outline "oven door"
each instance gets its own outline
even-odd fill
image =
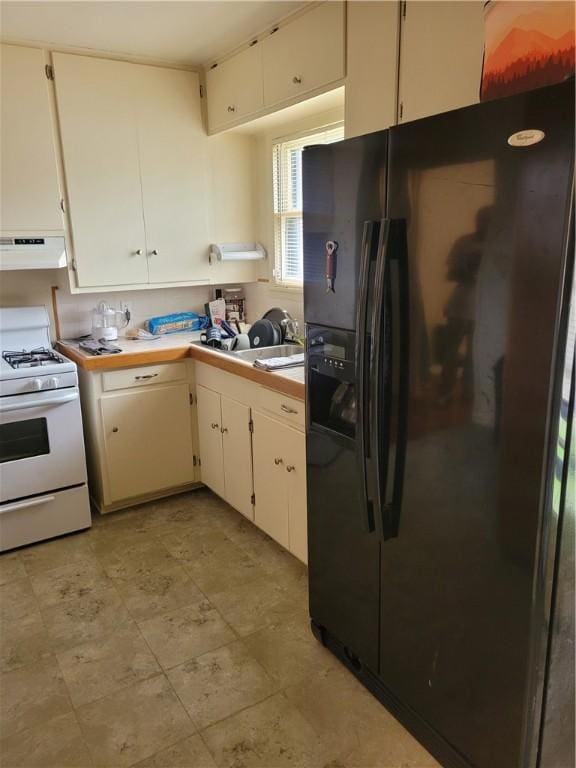
[[[79,485],[86,483],[85,457],[79,396],[76,388],[0,398],[0,503]]]

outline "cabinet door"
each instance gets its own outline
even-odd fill
[[[255,523],[263,530],[285,548],[289,548],[288,497],[288,486],[285,453],[285,438],[290,429],[255,411],[253,415],[254,429],[253,440],[254,489],[255,497]]]
[[[169,386],[125,391],[103,396],[100,401],[104,440],[105,460],[110,496],[107,503],[179,486],[193,481],[192,441],[190,427],[188,386],[186,382]]]
[[[252,472],[252,446],[250,428],[250,407],[221,395],[221,401],[225,498],[228,503],[248,518],[253,520],[253,507],[251,498],[253,493]]]
[[[148,283],[148,273],[142,203],[135,106],[135,65],[109,60],[57,53],[53,55],[58,111],[61,131],[78,286],[82,287]]]
[[[2,192],[0,200],[0,222],[3,231],[63,231],[63,224],[61,210],[55,145],[49,93],[49,85],[45,72],[45,53],[39,49],[2,45],[0,51],[0,184]]]
[[[264,103],[263,93],[262,48],[261,44],[256,44],[214,67],[206,72],[207,103],[209,130],[212,132],[260,110]]]
[[[345,132],[347,138],[385,129],[396,122],[399,30],[399,3],[368,0],[355,0],[347,4],[347,51],[345,105]]]
[[[140,65],[134,67],[135,90],[137,105],[138,138],[149,279],[151,283],[207,281],[209,276],[207,214],[207,138],[202,124],[198,75],[194,73]]]
[[[262,49],[264,80],[264,104],[270,106],[294,98],[343,78],[345,73],[344,58],[344,3],[331,1],[324,3],[282,27],[263,40]]]
[[[289,541],[289,550],[303,562],[307,564],[307,501],[306,478],[306,458],[305,433],[292,429],[287,429],[285,437],[286,469],[288,476]]]
[[[201,480],[218,495],[224,498],[225,492],[223,462],[221,407],[220,395],[198,384],[196,388],[198,419],[198,429],[201,465]]]
[[[478,102],[482,69],[484,34],[483,5],[481,0],[434,1],[426,0],[407,0],[405,14],[402,20],[401,30],[399,86],[400,122],[406,122]]]

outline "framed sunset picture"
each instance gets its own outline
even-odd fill
[[[574,75],[575,51],[575,3],[553,0],[489,0],[484,5],[485,23],[485,49],[481,91],[481,100],[493,99],[559,82]]]

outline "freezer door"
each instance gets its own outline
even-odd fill
[[[303,182],[304,312],[306,322],[350,330],[355,328],[356,305],[364,221],[379,221],[384,214],[385,204],[386,158],[387,132],[381,132],[327,145],[319,145],[305,149],[303,155]]]
[[[513,768],[523,764],[531,699],[531,631],[538,595],[532,595],[538,567],[537,546],[549,523],[541,508],[548,441],[548,422],[555,357],[564,337],[557,333],[566,259],[574,258],[565,246],[573,163],[573,82],[405,124],[389,131],[388,232],[405,230],[406,238],[396,237],[380,250],[404,269],[408,287],[401,301],[407,317],[404,335],[393,332],[402,275],[384,270],[382,345],[396,341],[398,355],[383,352],[378,376],[385,395],[391,381],[399,381],[396,368],[404,365],[406,441],[398,443],[393,422],[398,400],[377,414],[382,462],[382,525],[393,533],[382,543],[380,677],[405,712],[411,712],[452,746],[466,764],[487,768]],[[401,499],[390,499],[390,461],[397,462],[399,446],[402,471]]]

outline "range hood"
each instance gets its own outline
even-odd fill
[[[19,270],[64,268],[67,262],[66,255],[65,238],[61,236],[38,236],[16,235],[12,237],[0,236],[0,270]]]

